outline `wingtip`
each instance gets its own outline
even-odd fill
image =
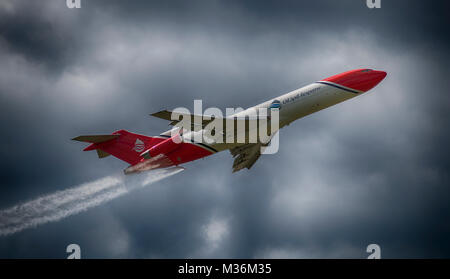
[[[161,113],[168,112],[168,110],[167,109],[163,109],[149,114],[150,116],[154,116],[160,114]]]

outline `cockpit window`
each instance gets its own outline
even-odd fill
[[[373,70],[371,69],[365,69],[360,72],[370,72]]]

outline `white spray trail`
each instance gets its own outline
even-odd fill
[[[185,169],[179,167],[173,167],[175,168],[154,170],[147,173],[128,177],[122,175],[118,176],[110,176],[67,189],[43,196],[27,202],[0,211],[0,236],[8,235],[16,233],[26,229],[50,222],[55,222],[67,217],[81,212],[109,201],[125,194],[135,189],[143,187],[180,172]]]

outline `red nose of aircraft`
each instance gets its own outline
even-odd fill
[[[370,69],[358,69],[349,71],[336,75],[327,78],[322,80],[323,81],[334,83],[357,91],[364,92],[368,91],[374,87],[379,83],[386,77],[387,73],[383,71],[379,71]]]

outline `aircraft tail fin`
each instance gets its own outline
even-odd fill
[[[84,135],[73,138],[73,140],[92,143],[83,151],[96,150],[99,158],[103,158],[112,155],[132,165],[139,163],[142,160],[141,153],[163,140],[162,138],[150,137],[129,132],[125,130],[121,130],[115,132],[110,135]]]

